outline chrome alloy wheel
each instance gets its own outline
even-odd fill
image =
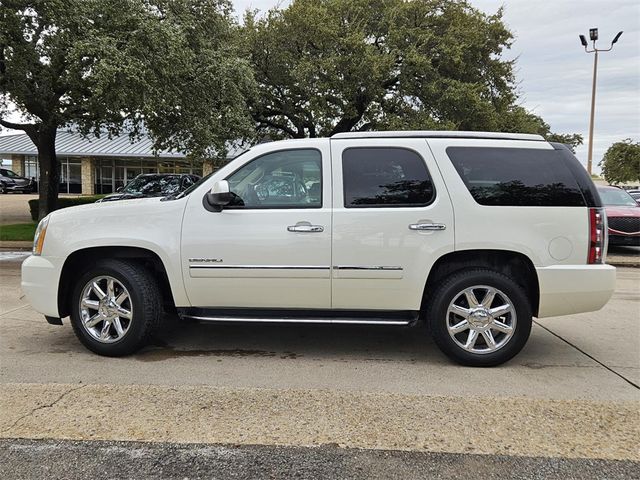
[[[515,332],[517,317],[512,301],[501,290],[485,285],[479,285],[470,287],[457,294],[449,305],[447,312],[447,331],[457,345],[468,352],[476,354],[486,354],[495,352],[506,345]]]
[[[113,343],[123,338],[129,329],[132,320],[133,310],[130,294],[124,285],[115,278],[108,276],[100,276],[92,279],[83,288],[79,306],[82,326],[93,338],[102,343]]]

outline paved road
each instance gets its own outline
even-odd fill
[[[541,458],[362,450],[341,448],[331,445],[313,448],[301,447],[155,444],[132,442],[98,442],[6,440],[0,442],[0,477],[16,480],[42,478],[72,480],[111,478],[144,480],[160,478],[182,480],[207,479],[244,479],[251,480],[259,478],[281,479],[342,479],[385,480],[432,479],[465,480],[472,478],[479,480],[524,479],[564,480],[605,478],[610,480],[638,478],[638,465],[632,462],[577,459],[555,459]]]
[[[640,461],[637,443],[640,433],[640,269],[619,269],[615,299],[601,312],[541,320],[534,325],[530,341],[522,353],[506,365],[491,369],[473,369],[453,365],[437,351],[424,329],[302,326],[220,326],[191,324],[171,326],[154,345],[129,358],[111,359],[91,355],[78,344],[69,325],[51,326],[26,305],[19,287],[19,258],[0,262],[0,431],[10,447],[1,463],[60,457],[59,453],[78,455],[77,472],[90,471],[100,463],[81,453],[96,447],[107,463],[111,444],[93,443],[112,440],[170,442],[166,445],[135,447],[141,459],[132,463],[131,478],[166,450],[177,454],[176,465],[188,461],[200,447],[187,444],[260,445],[264,447],[237,447],[237,464],[272,455],[283,462],[266,465],[275,476],[301,451],[296,467],[302,476],[334,464],[383,472],[382,464],[417,465],[406,477],[425,471],[444,476],[452,461],[488,478],[503,468],[539,469],[559,477],[580,478],[580,468],[599,468],[590,477],[614,477],[634,471],[640,479],[637,463],[615,463],[620,461]],[[215,465],[223,466],[236,460],[223,460],[224,447],[211,447]],[[52,472],[62,476],[63,461],[50,460]],[[91,440],[79,443],[52,443],[45,439]],[[35,467],[27,468],[24,479],[38,476]],[[21,445],[19,437],[43,440]],[[294,448],[322,445],[338,446],[300,450]],[[192,478],[206,475],[208,464]]]

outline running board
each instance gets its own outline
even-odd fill
[[[179,312],[179,317],[204,322],[229,323],[267,323],[290,324],[334,324],[357,325],[386,325],[405,326],[414,323],[418,318],[418,312],[409,311],[395,312],[380,311],[314,310],[264,310],[242,309],[218,309],[188,308]]]

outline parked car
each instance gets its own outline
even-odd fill
[[[608,229],[609,245],[623,245],[640,246],[640,207],[628,192],[622,189],[608,186],[610,187],[598,187],[598,191],[605,207],[608,225]]]
[[[36,188],[36,184],[34,180],[20,176],[11,170],[2,168],[0,171],[0,193],[4,194],[11,192],[30,193],[34,192]]]
[[[640,205],[640,190],[627,190],[627,193],[635,200],[638,205]]]
[[[97,201],[96,203],[148,197],[163,197],[171,195],[177,195],[197,182],[200,178],[199,176],[187,174],[141,174],[136,177],[125,186],[119,189],[116,193],[108,195]]]
[[[467,365],[490,366],[507,361],[522,349],[531,333],[532,317],[551,317],[598,310],[611,298],[615,284],[615,268],[605,264],[604,212],[597,191],[585,169],[564,145],[546,142],[540,135],[434,131],[342,133],[326,138],[281,141],[257,145],[177,196],[88,205],[55,211],[38,223],[33,252],[22,265],[22,287],[33,307],[55,325],[68,316],[78,338],[87,348],[101,355],[118,356],[133,353],[147,343],[160,324],[163,309],[184,318],[203,322],[312,323],[411,326],[426,321],[439,348],[454,360]]]

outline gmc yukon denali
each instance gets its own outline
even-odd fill
[[[600,198],[589,176],[568,148],[535,135],[473,132],[409,131],[344,133],[328,138],[281,141],[257,145],[179,195],[77,206],[53,212],[38,224],[32,255],[22,265],[22,287],[33,307],[55,325],[68,316],[79,340],[94,353],[111,356],[129,355],[144,346],[158,329],[164,313],[204,322],[294,322],[410,326],[426,321],[437,346],[453,360],[470,366],[490,366],[506,362],[521,350],[529,337],[533,317],[558,316],[598,310],[610,299],[615,285],[615,269],[605,263],[607,225]]]

